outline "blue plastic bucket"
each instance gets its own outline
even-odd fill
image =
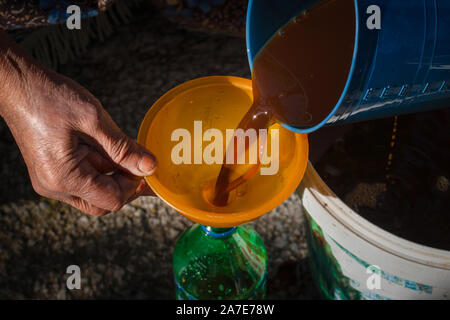
[[[297,128],[284,124],[286,128],[296,132],[309,133],[325,125],[329,125],[367,120],[440,108],[450,107],[450,0],[354,0],[356,26],[353,58],[346,85],[337,104],[323,121],[312,127]],[[246,37],[249,62],[252,69],[253,61],[258,53],[276,32],[304,10],[309,8],[319,0],[250,0],[248,4]],[[381,29],[368,29],[366,20],[371,16],[366,12],[370,5],[378,5],[381,10]]]

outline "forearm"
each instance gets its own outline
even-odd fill
[[[29,89],[29,76],[32,70],[43,70],[43,67],[38,63],[2,30],[0,30],[0,115],[8,121],[11,118],[24,107],[25,101],[27,101]]]

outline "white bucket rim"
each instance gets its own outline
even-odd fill
[[[314,198],[330,216],[360,239],[369,243],[383,250],[401,258],[425,265],[443,269],[450,270],[450,251],[435,248],[419,244],[397,236],[377,226],[361,216],[343,202],[325,183],[309,161],[308,165],[302,181],[302,187],[308,188],[309,192]]]

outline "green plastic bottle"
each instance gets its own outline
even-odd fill
[[[266,292],[267,254],[262,240],[253,227],[246,225],[229,228],[213,228],[196,224],[189,227],[180,237],[175,247],[173,255],[173,266],[176,289],[176,299],[181,300],[198,300],[216,299],[220,300],[245,299],[264,299]]]

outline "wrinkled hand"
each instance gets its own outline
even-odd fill
[[[100,216],[112,211],[117,211],[125,204],[141,195],[151,195],[150,191],[142,177],[153,173],[157,162],[151,153],[128,137],[121,131],[101,105],[88,91],[73,81],[50,70],[34,65],[14,56],[10,56],[6,63],[0,64],[0,72],[6,68],[7,90],[0,93],[2,114],[14,136],[26,163],[33,187],[40,195],[63,201],[89,214]],[[5,64],[10,62],[13,67],[9,66]],[[15,73],[19,71],[19,78]]]

